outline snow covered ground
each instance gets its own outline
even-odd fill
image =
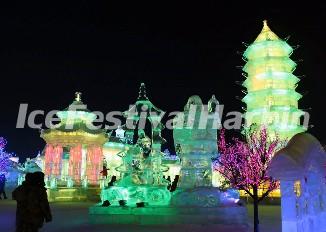
[[[53,222],[46,224],[40,232],[88,232],[92,231],[105,232],[109,231],[118,232],[166,232],[164,231],[173,232],[180,232],[184,231],[191,232],[208,232],[212,231],[217,232],[213,228],[209,228],[205,226],[195,225],[180,225],[158,226],[142,226],[120,225],[90,225],[88,218],[88,207],[94,203],[82,202],[80,203],[52,203],[51,207],[53,215]],[[261,231],[266,232],[281,232],[280,206],[260,206]],[[9,200],[0,200],[0,232],[14,232],[15,212],[16,202]],[[249,223],[252,223],[252,206],[248,204]],[[224,231],[233,232],[230,230],[226,230]]]

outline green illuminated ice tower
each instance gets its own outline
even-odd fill
[[[244,58],[247,62],[243,69],[246,74],[246,79],[242,85],[247,89],[247,93],[243,100],[247,105],[247,109],[245,114],[246,126],[254,124],[259,125],[265,125],[273,137],[276,133],[281,139],[289,139],[294,135],[305,130],[300,124],[300,118],[304,113],[298,107],[298,100],[303,96],[295,91],[299,79],[293,73],[297,64],[289,58],[293,51],[292,47],[284,40],[281,39],[268,27],[266,19],[263,23],[263,29],[254,42],[248,46],[243,55]]]

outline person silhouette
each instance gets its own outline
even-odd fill
[[[4,199],[8,199],[7,198],[5,191],[5,188],[6,178],[5,174],[1,174],[0,177],[0,201],[2,198],[2,194],[4,198]]]
[[[52,217],[47,196],[44,180],[44,174],[41,172],[37,172],[33,173],[27,173],[25,177],[25,181],[13,191],[12,195],[13,199],[17,201],[16,220],[16,232],[37,232],[43,225],[44,221],[48,222],[52,221]]]

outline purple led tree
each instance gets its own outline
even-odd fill
[[[274,190],[279,186],[278,182],[270,176],[268,175],[267,170],[274,153],[279,149],[282,143],[278,138],[272,139],[268,137],[266,128],[263,128],[257,131],[251,130],[246,131],[246,142],[242,141],[234,137],[232,143],[228,143],[226,142],[224,130],[221,130],[218,146],[220,155],[217,161],[215,169],[220,172],[229,186],[240,190],[244,190],[253,199],[254,207],[254,231],[259,232],[258,204]],[[258,194],[258,189],[263,189],[261,195]]]
[[[5,139],[2,137],[0,137],[0,173],[6,173],[11,162],[10,161],[10,157],[11,159],[12,155],[6,152],[4,149],[7,143]]]

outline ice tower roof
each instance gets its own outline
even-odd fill
[[[263,26],[262,30],[254,42],[257,43],[255,42],[271,41],[280,40],[280,39],[269,27],[267,23],[267,20],[264,20],[263,22]]]
[[[143,111],[154,112],[159,115],[163,111],[154,105],[148,98],[146,94],[146,88],[144,83],[141,83],[139,91],[139,95],[136,102],[129,110],[124,112],[124,116],[127,117],[133,114],[132,113],[132,112],[136,112],[139,113]]]
[[[57,112],[57,115],[60,119],[60,124],[58,125],[54,128],[46,130],[44,130],[44,133],[47,133],[53,130],[63,131],[67,132],[80,131],[84,131],[88,133],[94,134],[103,133],[106,131],[102,129],[93,128],[89,127],[96,118],[96,114],[95,114],[88,109],[86,105],[82,102],[81,98],[81,94],[80,92],[76,92],[74,101],[66,108],[64,110]],[[72,126],[67,126],[67,125],[71,125]]]
[[[74,145],[78,144],[103,144],[107,141],[108,137],[105,129],[98,128],[94,127],[93,122],[96,118],[96,114],[88,110],[86,106],[82,101],[80,92],[76,92],[74,101],[65,109],[56,113],[61,122],[47,129],[41,130],[41,136],[47,143],[54,144]]]
[[[82,101],[81,98],[82,93],[80,92],[76,92],[75,94],[75,98],[73,102],[66,108],[63,110],[66,111],[72,110],[77,111],[81,111],[90,112],[90,111]]]

